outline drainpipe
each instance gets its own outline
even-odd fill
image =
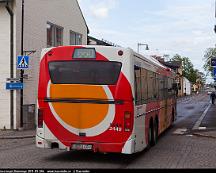
[[[5,7],[8,12],[10,16],[10,78],[13,78],[14,76],[14,70],[13,66],[14,62],[14,14],[12,10],[9,6],[9,2],[7,0]],[[10,124],[11,124],[10,128],[13,129],[14,127],[14,102],[13,104],[14,98],[14,92],[12,89],[10,92]]]
[[[22,12],[21,16],[22,14],[21,21],[21,55],[24,56],[24,0],[22,0]],[[20,91],[20,127],[22,130],[23,126],[23,93],[24,95],[23,90],[22,88]],[[20,71],[20,82],[23,83],[24,70],[22,68]]]

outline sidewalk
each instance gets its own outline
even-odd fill
[[[21,131],[17,130],[0,130],[0,139],[19,139],[30,138],[34,138],[36,133],[36,131],[34,130],[19,130]]]
[[[196,130],[192,133],[195,135],[204,137],[215,138],[216,140],[216,105],[209,104],[211,105],[210,106],[205,115],[200,124],[199,129],[200,130]]]
[[[201,127],[216,128],[216,105],[211,105],[211,106],[203,120],[201,124]]]

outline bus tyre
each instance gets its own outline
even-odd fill
[[[155,138],[156,136],[155,131],[156,133],[154,126],[153,122],[152,124],[151,122],[149,126],[148,137],[148,147],[154,146],[156,141]]]
[[[148,143],[147,148],[148,150],[151,146],[152,140],[152,127],[153,126],[149,125],[148,134]]]
[[[157,143],[158,139],[158,125],[157,121],[154,121],[153,129],[153,133],[152,138],[153,136],[152,145],[153,146]]]

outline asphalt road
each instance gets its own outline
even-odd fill
[[[46,150],[35,148],[35,139],[20,139],[0,140],[0,168],[46,168],[50,169],[61,168],[72,168],[70,169],[79,168],[96,169],[100,168],[107,169],[124,169],[131,168],[129,169],[146,168],[216,168],[216,139],[203,137],[194,136],[190,134],[185,135],[177,135],[172,132],[182,128],[192,129],[196,121],[198,120],[209,103],[209,99],[207,95],[198,95],[178,100],[178,121],[160,137],[157,145],[148,150],[132,155],[108,154],[102,154],[87,152],[68,152],[57,150]]]

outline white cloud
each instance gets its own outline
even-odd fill
[[[200,36],[204,34],[205,33],[201,30],[193,30],[192,33],[193,35]]]
[[[204,3],[191,4],[179,5],[173,4],[169,6],[162,10],[156,11],[144,11],[146,16],[155,16],[153,17],[157,22],[152,22],[146,19],[143,20],[143,26],[136,28],[129,28],[135,33],[139,35],[143,34],[143,38],[154,45],[155,49],[159,48],[159,50],[170,50],[167,52],[175,52],[180,54],[184,56],[188,56],[194,64],[196,68],[202,70],[202,66],[204,63],[202,60],[206,48],[214,46],[215,35],[213,31],[214,19],[214,6],[211,5],[215,3],[210,2]]]
[[[105,7],[102,7],[98,8],[92,8],[91,10],[93,15],[97,18],[103,18],[101,19],[106,18],[108,17],[109,9]]]
[[[116,8],[118,6],[119,0],[79,0],[79,4],[80,2],[81,6],[85,6],[84,12],[89,15],[97,19],[101,19],[108,18],[111,11],[112,10]]]
[[[215,23],[214,12],[215,8],[214,4],[214,0],[187,0],[171,1],[162,7],[157,8],[157,10],[151,9],[144,6],[142,12],[138,11],[133,11],[134,15],[131,16],[139,16],[139,18],[132,18],[126,14],[126,18],[120,18],[124,15],[118,15],[117,11],[125,12],[120,8],[115,10],[118,6],[130,8],[130,4],[134,1],[106,0],[79,0],[85,8],[83,9],[89,21],[88,24],[92,35],[100,39],[103,38],[122,46],[127,47],[132,47],[135,51],[137,48],[137,43],[140,42],[147,43],[152,51],[156,51],[157,50],[163,54],[170,54],[171,56],[177,53],[183,56],[186,56],[190,58],[195,67],[202,71],[203,61],[203,56],[206,48],[215,46],[216,35],[213,31],[213,27]],[[115,13],[116,18],[109,18],[111,13]],[[143,47],[141,51],[145,52]],[[127,5],[123,4],[118,3],[127,3]],[[97,20],[99,19],[107,19],[105,20]]]

